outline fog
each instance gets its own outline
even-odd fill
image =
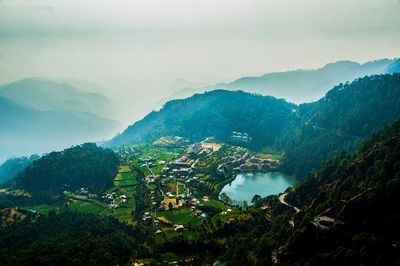
[[[346,59],[362,62],[385,57],[398,57],[400,53],[400,2],[396,0],[361,0],[347,1],[307,0],[303,1],[271,0],[218,1],[204,0],[167,1],[163,0],[129,1],[49,1],[39,0],[31,1],[2,0],[0,6],[0,82],[5,83],[28,77],[66,78],[91,81],[102,86],[93,88],[117,102],[120,108],[120,120],[126,125],[141,117],[151,110],[159,107],[161,99],[172,94],[170,83],[179,78],[195,82],[216,82],[229,81],[247,75],[259,75],[267,72],[320,67],[329,62]]]

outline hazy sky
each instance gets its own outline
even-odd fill
[[[133,110],[151,109],[150,100],[156,101],[161,94],[168,95],[165,89],[168,84],[179,78],[197,82],[212,81],[227,81],[247,75],[255,75],[273,71],[320,67],[329,62],[345,59],[350,59],[362,62],[385,57],[400,57],[400,0],[262,0],[258,1],[248,0],[239,1],[231,0],[174,0],[90,1],[0,0],[0,83],[33,76],[78,78],[96,82],[115,91],[123,102],[130,101]]]

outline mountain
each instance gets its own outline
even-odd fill
[[[222,140],[229,141],[233,131],[244,132],[248,133],[253,139],[251,146],[265,145],[273,145],[277,138],[293,127],[297,120],[295,109],[296,105],[272,97],[249,94],[241,91],[234,91],[217,90],[201,94],[197,94],[187,99],[170,101],[159,111],[151,113],[141,120],[130,126],[121,134],[112,139],[107,145],[111,147],[131,143],[137,143],[155,140],[157,138],[168,135],[177,135],[195,140],[201,140],[207,137],[213,136]]]
[[[225,237],[224,242],[225,249],[219,259],[228,265],[399,265],[400,259],[399,247],[400,231],[397,225],[400,221],[400,119],[391,126],[386,128],[367,140],[355,155],[343,155],[325,163],[320,171],[309,175],[303,182],[279,196],[270,196],[264,199],[254,208],[245,214],[251,216],[246,222],[242,221],[226,225],[212,235],[208,239]]]
[[[113,117],[113,110],[112,103],[107,98],[100,94],[80,90],[66,83],[60,83],[38,78],[28,78],[26,79],[20,80],[4,85],[0,86],[0,96],[9,99],[18,104],[38,110],[43,111],[54,111],[83,112],[95,114],[97,116],[109,118]]]
[[[385,73],[391,74],[396,73],[400,73],[400,59],[397,60],[388,66],[385,71],[387,72]]]
[[[178,90],[173,95],[176,97],[187,97],[195,93],[213,90],[214,89],[243,90],[248,92],[259,93],[263,95],[270,95],[279,98],[283,98],[290,102],[299,103],[311,102],[319,99],[332,87],[340,83],[349,82],[357,78],[377,74],[382,74],[387,73],[389,67],[396,59],[382,59],[380,60],[372,61],[361,64],[353,61],[339,61],[334,63],[330,63],[319,69],[305,69],[282,72],[267,73],[261,76],[249,77],[243,77],[228,83],[221,83],[210,86],[185,86]]]
[[[68,147],[74,144],[92,140],[99,140],[111,135],[118,126],[117,122],[107,119],[99,117],[90,113],[66,111],[56,111],[54,110],[42,111],[18,104],[6,98],[0,97],[0,119],[1,123],[0,130],[0,161],[12,156],[19,156],[37,153],[41,153]]]
[[[159,111],[151,113],[147,116],[126,129],[122,134],[118,135],[105,145],[112,147],[124,144],[151,141],[161,136],[170,135],[178,135],[194,140],[200,140],[206,137],[215,137],[220,140],[230,142],[233,131],[247,133],[253,140],[249,143],[241,143],[249,147],[257,149],[268,147],[283,150],[285,154],[282,169],[286,172],[302,177],[310,170],[319,168],[320,163],[343,151],[354,152],[362,140],[389,123],[400,117],[400,74],[370,76],[358,79],[351,83],[341,84],[333,88],[319,101],[307,104],[297,105],[268,96],[263,96],[237,91],[218,90],[195,95],[187,99],[170,101]]]
[[[355,265],[398,265],[400,258],[397,245],[400,241],[400,231],[397,226],[400,220],[400,120],[393,125],[376,134],[365,143],[357,154],[351,157],[345,157],[326,163],[323,169],[315,175],[311,176],[302,184],[294,189],[285,197],[289,203],[294,205],[303,210],[295,216],[294,222],[299,224],[296,230],[281,250],[280,254],[282,263],[289,265],[295,263],[302,264],[306,262],[312,265],[344,265],[344,263]]]
[[[299,105],[299,111],[302,121],[293,134],[282,142],[285,152],[283,168],[286,172],[299,176],[303,176],[312,169],[319,169],[322,162],[343,151],[352,152],[356,151],[361,141],[386,125],[400,117],[400,74],[375,76],[377,75],[358,79],[351,83],[337,85],[318,101],[310,104]]]
[[[35,160],[36,160],[40,157],[37,155],[33,155],[29,157],[18,157],[10,158],[2,164],[0,166],[0,184],[1,184],[16,176],[21,171]]]
[[[15,177],[7,182],[6,186],[21,188],[34,194],[39,194],[41,198],[44,195],[56,195],[63,192],[66,186],[73,191],[83,187],[91,191],[98,191],[112,186],[116,173],[117,175],[118,158],[113,151],[99,147],[92,143],[86,143],[58,152],[52,152],[34,161]]]

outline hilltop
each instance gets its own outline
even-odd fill
[[[362,140],[389,123],[400,117],[400,74],[368,76],[357,79],[351,83],[339,84],[332,89],[322,98],[316,102],[298,105],[268,96],[264,96],[238,91],[218,90],[196,95],[182,100],[176,100],[166,103],[161,110],[152,112],[143,119],[130,126],[122,133],[118,135],[105,145],[109,147],[152,141],[162,136],[175,135],[186,137],[194,141],[209,137],[213,137],[225,142],[233,142],[234,132],[247,134],[252,141],[239,143],[244,146],[260,150],[264,148],[283,151],[285,155],[282,168],[287,172],[294,174],[300,178],[313,169],[318,169],[322,162],[343,151],[354,152]]]

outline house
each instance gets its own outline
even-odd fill
[[[202,213],[199,218],[202,220],[206,219],[208,215],[206,213]]]

